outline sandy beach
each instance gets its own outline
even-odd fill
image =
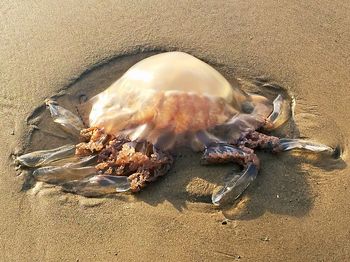
[[[349,147],[350,125],[349,119],[350,89],[350,2],[321,0],[315,1],[175,1],[77,1],[5,1],[0,2],[0,115],[2,125],[0,140],[0,261],[262,261],[346,261],[350,259],[350,208]],[[62,192],[58,188],[39,185],[29,188],[23,187],[25,174],[15,170],[12,156],[35,150],[51,148],[71,142],[50,120],[44,106],[44,99],[54,96],[65,106],[71,109],[85,96],[90,97],[106,88],[136,62],[152,54],[173,50],[187,52],[209,63],[232,82],[235,78],[250,79],[266,79],[281,86],[285,92],[295,97],[295,126],[292,130],[287,127],[279,134],[301,137],[343,149],[341,160],[320,159],[288,153],[277,155],[258,152],[262,165],[259,175],[238,203],[230,207],[216,208],[209,201],[214,186],[230,170],[230,166],[203,167],[199,163],[200,155],[187,150],[182,150],[173,169],[166,176],[136,195],[125,194],[104,198],[89,198]]]

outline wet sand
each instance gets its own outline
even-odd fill
[[[1,19],[0,24],[0,116],[2,121],[0,160],[0,261],[233,261],[257,261],[261,259],[275,261],[344,261],[350,258],[350,188],[348,151],[350,130],[347,111],[350,100],[349,88],[350,40],[350,5],[344,1],[287,1],[279,3],[268,1],[214,1],[203,4],[185,1],[173,5],[167,1],[156,1],[101,3],[97,1],[56,3],[52,1],[2,2],[0,6]],[[57,133],[42,106],[45,99],[59,93],[63,104],[67,106],[78,101],[81,94],[91,94],[106,87],[135,61],[148,54],[168,50],[179,50],[190,53],[208,62],[230,79],[237,75],[245,79],[263,77],[282,86],[296,98],[295,119],[299,136],[334,146],[339,145],[345,149],[341,161],[319,161],[289,154],[275,156],[265,153],[259,153],[263,165],[258,177],[235,208],[216,209],[209,203],[208,194],[230,167],[204,168],[197,164],[200,156],[185,150],[176,160],[176,165],[168,175],[136,196],[122,195],[113,198],[91,199],[64,193],[55,188],[22,190],[23,176],[17,176],[12,165],[12,155],[26,150],[49,148],[67,141],[57,137]],[[33,125],[38,125],[40,130],[33,131]]]

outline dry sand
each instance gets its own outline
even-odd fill
[[[246,1],[180,1],[172,4],[168,1],[62,1],[5,1],[0,2],[0,115],[2,123],[0,161],[0,261],[235,261],[344,261],[350,259],[350,189],[348,148],[350,131],[349,115],[350,51],[350,1],[274,1],[270,0]],[[54,188],[22,190],[23,178],[14,172],[11,155],[21,149],[30,150],[51,147],[64,142],[51,134],[53,127],[40,107],[26,120],[45,99],[63,90],[63,102],[69,107],[68,101],[77,102],[80,94],[94,92],[105,87],[133,63],[152,50],[179,50],[191,53],[211,63],[230,79],[233,74],[245,77],[266,76],[286,89],[296,97],[296,123],[301,136],[331,145],[341,145],[345,150],[341,161],[315,161],[286,154],[277,156],[261,153],[262,169],[256,182],[249,189],[237,207],[222,210],[211,207],[207,195],[218,176],[227,171],[227,167],[204,168],[197,164],[199,156],[186,151],[179,157],[173,170],[165,177],[139,195],[102,199],[91,199],[63,193]],[[40,130],[27,139],[32,124],[36,124],[41,119]],[[235,218],[222,225],[224,218]]]

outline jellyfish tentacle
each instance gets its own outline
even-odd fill
[[[142,189],[149,183],[155,180],[160,176],[165,175],[169,170],[173,162],[173,158],[169,153],[161,151],[151,144],[145,141],[141,142],[135,141],[123,141],[121,146],[116,140],[118,146],[114,148],[113,143],[108,144],[113,148],[109,148],[104,152],[98,153],[99,164],[95,166],[96,170],[95,175],[78,181],[71,181],[61,184],[63,191],[70,192],[87,196],[99,196],[121,192],[131,191],[136,192]],[[109,162],[108,159],[115,159]],[[117,151],[111,154],[113,150]]]
[[[337,152],[337,148],[335,149],[329,146],[319,143],[317,143],[301,139],[295,139],[281,138],[279,141],[279,147],[280,151],[287,151],[295,149],[300,149],[315,152],[317,153],[322,152],[326,152],[336,156]]]
[[[274,99],[273,104],[273,110],[272,112],[267,119],[271,124],[274,124],[278,118],[281,114],[282,110],[283,98],[280,94]]]
[[[239,148],[228,144],[219,143],[221,144],[214,144],[206,148],[201,160],[201,163],[206,165],[210,164],[214,164],[232,162],[237,163],[243,167],[242,173],[231,172],[226,178],[222,186],[219,186],[216,191],[212,195],[212,203],[215,205],[220,205],[225,197],[229,194],[231,195],[233,199],[237,199],[246,189],[256,177],[260,166],[258,157],[248,148],[243,147]]]
[[[279,138],[274,136],[270,136],[254,131],[248,134],[240,143],[250,148],[258,148],[265,149],[272,152],[278,152],[289,151],[294,149],[298,149],[305,150],[317,153],[322,152],[326,152],[332,154],[337,154],[337,149],[333,149],[333,148],[323,144],[300,139]]]
[[[224,143],[214,143],[206,147],[201,159],[201,164],[206,165],[222,163],[228,163],[240,158],[243,158],[248,154],[240,148]]]
[[[128,179],[130,182],[130,190],[133,192],[138,192],[148,184],[156,180],[160,177],[166,175],[171,168],[173,163],[173,159],[170,154],[160,150],[154,145],[152,148],[153,153],[151,157],[153,158],[154,163],[147,167],[147,165],[139,168],[138,170],[128,177]]]
[[[16,158],[15,163],[25,166],[30,167],[35,167],[44,166],[56,161],[73,156],[74,156],[75,150],[75,145],[65,145],[54,149],[44,150],[37,151],[22,155]]]
[[[280,152],[280,138],[273,136],[266,135],[262,133],[255,131],[251,131],[246,134],[242,139],[238,141],[238,144],[252,149],[259,148],[267,150],[273,152]]]
[[[93,166],[80,167],[54,166],[47,166],[36,169],[33,173],[33,176],[36,181],[41,181],[52,184],[61,184],[61,183],[69,181],[82,179],[88,176],[95,175],[96,175],[97,172],[95,167]]]
[[[226,179],[226,180],[223,186],[218,188],[212,195],[212,202],[213,204],[219,206],[222,201],[222,200],[226,195],[230,193],[232,195],[232,199],[234,200],[238,199],[256,177],[258,173],[258,168],[255,164],[251,163],[248,163],[240,174],[236,174],[232,173],[230,177]]]
[[[129,180],[127,176],[102,175],[97,175],[81,180],[68,182],[61,185],[63,191],[79,194],[87,196],[99,196],[116,193],[117,192],[126,192],[130,190],[131,185]]]
[[[170,168],[160,168],[162,169],[152,171],[151,173],[149,170],[140,170],[129,176],[128,179],[130,182],[130,190],[133,192],[137,192],[146,187],[148,183],[155,181],[157,178],[166,174]]]
[[[266,118],[263,128],[267,130],[273,130],[284,124],[289,118],[290,117],[290,113],[293,115],[293,111],[288,114],[287,115],[285,105],[286,102],[280,94],[274,99],[273,104],[273,109],[270,115]]]
[[[96,155],[95,155],[74,159],[78,161],[67,163],[63,165],[47,166],[41,167],[35,170],[32,175],[36,181],[42,181],[53,184],[59,184],[63,182],[74,180],[82,179],[89,176],[97,174],[97,169],[93,166],[89,165],[94,163],[97,157]]]
[[[84,125],[81,119],[76,115],[70,111],[58,105],[56,101],[48,99],[45,102],[48,107],[49,110],[52,118],[54,122],[59,124],[65,131],[75,136],[79,136],[80,132],[84,127]]]

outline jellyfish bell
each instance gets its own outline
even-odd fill
[[[119,79],[108,88],[91,99],[91,110],[89,116],[89,125],[103,128],[108,133],[116,135],[122,132],[136,139],[145,139],[153,143],[159,140],[167,140],[169,148],[179,140],[180,135],[183,139],[183,134],[205,130],[224,123],[235,116],[244,112],[249,104],[250,109],[249,114],[254,116],[252,120],[260,115],[265,118],[272,112],[272,103],[264,97],[257,95],[249,95],[242,90],[236,82],[233,87],[215,68],[188,54],[181,52],[168,52],[155,55],[140,61],[133,66]]]

